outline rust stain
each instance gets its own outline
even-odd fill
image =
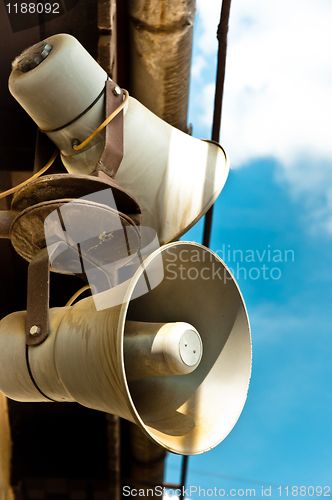
[[[166,1],[162,0],[160,4],[160,9],[161,7],[160,14],[160,28],[163,28],[165,23],[165,2]]]

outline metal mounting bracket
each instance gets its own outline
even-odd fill
[[[26,327],[26,344],[29,346],[36,346],[45,341],[49,333],[49,295],[50,273],[50,260],[55,252],[62,251],[61,246],[65,250],[68,246],[63,242],[58,242],[50,248],[45,247],[36,254],[31,261],[28,268],[27,312]]]

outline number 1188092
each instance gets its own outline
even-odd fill
[[[6,4],[7,9],[9,14],[36,14],[34,13],[43,14],[60,14],[60,3],[44,3],[38,2],[40,3],[10,3]]]
[[[315,486],[317,487],[311,486],[289,486],[283,487],[281,486],[277,488],[279,492],[279,496],[308,496],[317,497],[321,496],[326,497],[330,497],[330,486]]]

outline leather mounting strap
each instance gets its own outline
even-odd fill
[[[98,174],[99,170],[105,172],[110,177],[114,179],[123,157],[123,110],[121,110],[117,116],[107,124],[105,131],[105,145],[102,154],[97,163],[95,171],[93,174]],[[108,116],[116,110],[122,102],[123,98],[123,91],[111,80],[107,80],[105,85],[106,89],[106,116]]]
[[[27,345],[38,345],[44,341],[48,335],[48,323],[49,301],[49,288],[50,272],[49,257],[47,247],[38,252],[29,264],[28,273],[27,315],[26,326],[26,341]]]
[[[52,249],[45,247],[38,252],[31,261],[28,268],[28,282],[27,305],[26,330],[26,344],[29,346],[35,346],[41,344],[47,337],[49,333],[49,294],[50,272],[50,259],[53,253],[59,250],[61,246],[67,248],[63,241],[54,245]]]
[[[123,109],[117,116],[107,124],[105,131],[105,145],[102,154],[97,163],[95,169],[90,175],[98,178],[107,183],[119,193],[121,193],[122,201],[122,205],[121,211],[126,214],[131,218],[135,225],[140,226],[142,221],[141,210],[137,201],[126,191],[122,189],[114,178],[120,166],[123,156],[123,144],[124,140],[123,131]],[[111,80],[107,80],[105,84],[105,117],[110,116],[119,106],[123,99],[123,91]]]

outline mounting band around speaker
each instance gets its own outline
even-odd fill
[[[30,346],[26,345],[26,363],[29,375],[33,384],[40,394],[47,399],[52,402],[55,402],[55,400],[47,396],[40,388],[37,384],[33,376],[30,365],[29,358],[29,347]]]
[[[73,123],[86,114],[100,99],[104,94],[105,92],[105,88],[103,88],[99,95],[96,98],[88,107],[77,116],[65,124],[54,129],[39,129],[41,133],[55,132],[59,131],[65,128]]]

